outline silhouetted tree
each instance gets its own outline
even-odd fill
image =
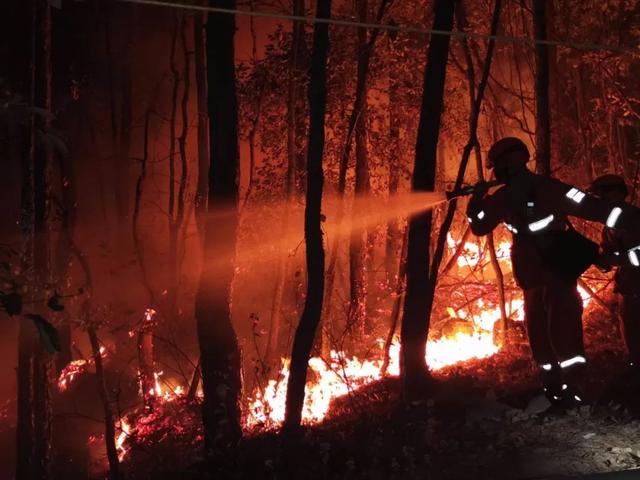
[[[549,91],[549,47],[544,44],[536,43],[535,48],[536,67],[535,72],[536,128],[536,173],[548,176],[551,172],[550,162],[551,158],[551,131],[549,106],[550,102]],[[535,38],[543,41],[547,40],[547,0],[533,0],[533,22]]]
[[[207,216],[205,226],[203,265],[197,292],[195,313],[201,356],[201,367],[204,397],[203,416],[206,449],[209,454],[217,453],[235,444],[241,436],[240,419],[241,366],[240,351],[231,318],[231,287],[234,274],[236,235],[238,220],[238,180],[239,159],[238,136],[238,107],[236,94],[234,52],[235,17],[227,14],[210,12],[206,28],[210,160]],[[230,9],[235,8],[235,0],[215,0],[211,6]]]
[[[407,284],[401,330],[401,366],[406,387],[412,390],[417,389],[429,375],[425,359],[425,345],[428,333],[430,309],[427,293],[429,289],[430,242],[432,218],[432,212],[428,211],[413,216],[409,221],[407,260]],[[416,147],[415,162],[412,183],[412,191],[433,191],[435,187],[437,144],[440,128],[444,89],[450,39],[448,35],[432,35],[428,48],[423,84],[423,95]],[[452,30],[455,4],[455,0],[437,0],[435,4],[435,14],[433,29],[447,31]]]
[[[324,147],[324,137],[326,102],[326,68],[329,45],[328,25],[324,23],[316,23],[314,27],[313,49],[310,80],[308,95],[310,112],[310,120],[307,165],[307,184],[305,214],[305,231],[307,278],[307,293],[304,309],[298,326],[296,330],[291,357],[290,374],[287,387],[285,421],[284,428],[289,431],[297,431],[301,422],[309,357],[317,328],[321,318],[324,290],[324,278],[325,256],[321,223],[321,208],[324,177],[322,166]],[[317,18],[330,18],[331,0],[318,0],[316,14]]]

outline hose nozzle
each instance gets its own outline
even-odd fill
[[[487,190],[493,187],[503,185],[503,182],[494,180],[489,182],[481,182],[477,184],[460,188],[452,191],[445,192],[446,197],[448,201],[461,197],[471,195],[482,189]]]

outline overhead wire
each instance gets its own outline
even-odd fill
[[[578,50],[593,51],[603,51],[624,54],[640,55],[640,49],[620,46],[545,39],[538,39],[522,36],[500,35],[492,35],[473,32],[454,31],[433,29],[417,26],[386,23],[370,23],[338,18],[324,18],[301,16],[283,13],[235,9],[185,3],[166,0],[117,0],[121,2],[162,7],[185,9],[206,12],[265,18],[312,23],[320,23],[339,26],[384,30],[394,32],[428,35],[443,35],[458,39],[466,38],[489,41],[493,40],[501,42],[562,47]]]

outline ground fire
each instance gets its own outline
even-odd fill
[[[0,479],[32,480],[245,479],[330,480],[346,479],[513,480],[638,476],[640,471],[640,258],[640,0],[286,0],[281,2],[222,0],[4,0],[0,5],[0,320]]]

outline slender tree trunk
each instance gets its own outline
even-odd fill
[[[208,131],[206,59],[206,48],[204,34],[204,13],[196,12],[194,16],[194,53],[198,116],[197,133],[198,170],[195,200],[195,212],[198,227],[202,242],[204,235],[204,227],[207,202],[209,158]]]
[[[34,455],[33,393],[34,375],[33,367],[35,346],[35,338],[33,328],[26,322],[22,321],[19,327],[18,348],[17,385],[16,463],[16,480],[33,480],[35,467],[33,463]],[[34,254],[34,167],[33,163],[35,144],[35,121],[32,115],[24,136],[24,149],[21,159],[21,225],[23,241],[23,249],[21,261],[22,271],[29,272],[33,270]],[[35,78],[36,70],[35,54],[37,47],[37,1],[32,0],[25,13],[30,22],[28,59],[29,65],[24,79],[25,95],[33,106],[35,99]],[[33,297],[33,289],[30,289],[29,296]],[[32,276],[31,282],[35,281]]]
[[[358,201],[368,194],[370,190],[369,170],[367,156],[366,134],[367,122],[367,79],[369,67],[370,54],[368,50],[367,29],[361,28],[358,31],[356,98],[354,103],[356,156],[355,171],[355,196],[353,216],[357,219],[362,213],[359,209],[362,202]],[[368,232],[361,230],[356,230],[351,233],[349,249],[350,261],[350,293],[349,326],[357,332],[361,338],[365,332],[365,326],[367,310],[367,250],[365,240]],[[359,22],[367,22],[367,0],[356,0]],[[349,146],[347,146],[346,151],[348,155]]]
[[[389,131],[390,139],[392,143],[392,152],[389,162],[389,196],[392,197],[398,193],[400,178],[400,173],[402,166],[400,134],[400,121],[398,113],[398,106],[400,102],[398,90],[398,83],[394,76],[390,74],[389,107],[390,128]],[[396,219],[391,219],[387,225],[387,229],[385,261],[387,284],[390,289],[397,279],[394,278],[397,273],[398,246],[401,238],[401,233],[400,220]]]
[[[549,106],[550,124],[556,129],[556,134],[550,134],[550,161],[551,165],[559,165],[561,162],[562,137],[559,133],[562,127],[560,123],[561,114],[560,99],[560,81],[559,68],[557,56],[557,47],[553,45],[548,45],[549,75]],[[547,36],[553,39],[555,31],[554,25],[555,13],[555,0],[548,0],[546,14],[546,18]]]
[[[68,278],[68,271],[72,253],[77,214],[76,178],[72,162],[72,157],[59,152],[58,157],[60,184],[59,188],[60,194],[61,225],[55,257],[54,278],[54,283],[58,292],[64,292]],[[60,372],[72,359],[71,347],[72,337],[72,331],[70,319],[65,313],[63,323],[58,329],[61,342],[61,350],[56,357],[56,370]]]
[[[354,133],[359,114],[362,110],[364,96],[369,68],[368,67],[375,43],[381,30],[373,30],[370,36],[365,49],[360,52],[359,61],[362,74],[357,77],[356,94],[353,107],[349,119],[345,143],[341,156],[338,182],[336,224],[338,229],[342,230],[344,211],[344,196],[346,189],[346,177]],[[330,323],[333,294],[333,289],[339,245],[338,236],[335,236],[330,247],[330,256],[326,274],[326,293],[323,308],[323,315]],[[380,23],[388,5],[391,0],[382,0],[377,13],[376,22]],[[328,332],[329,325],[323,331]],[[328,340],[328,335],[324,338]]]
[[[488,43],[481,79],[478,88],[470,113],[469,128],[469,139],[464,148],[455,183],[454,190],[462,187],[467,167],[472,150],[478,145],[477,134],[478,122],[485,90],[487,86],[490,72],[495,44],[495,40],[491,39]],[[427,302],[428,312],[427,319],[429,319],[433,304],[440,266],[444,253],[448,233],[453,221],[457,204],[456,200],[449,202],[444,221],[440,227],[431,265],[427,294]],[[500,18],[502,0],[495,0],[490,32],[493,38],[497,34]]]
[[[40,298],[47,295],[47,286],[51,283],[50,268],[48,218],[48,190],[51,153],[47,145],[34,139],[33,153],[34,157],[33,181],[34,187],[34,270],[38,287],[35,294]],[[36,479],[49,479],[51,475],[51,451],[52,419],[49,376],[52,366],[52,362],[47,352],[39,345],[35,351],[33,362],[33,382],[34,462]],[[48,0],[36,0],[37,24],[34,87],[34,105],[52,112],[51,84],[52,80],[51,61],[51,12]],[[36,132],[43,132],[49,130],[49,117],[37,116],[34,125]]]
[[[536,172],[542,175],[549,176],[551,172],[551,132],[549,102],[549,53],[547,45],[536,44],[535,48],[536,58],[535,86],[536,108]],[[534,11],[533,16],[534,35],[537,40],[547,40],[547,16],[546,12],[548,0],[533,0]]]
[[[299,165],[305,163],[299,160],[300,152],[298,144],[298,124],[302,122],[297,118],[301,111],[299,107],[300,100],[299,89],[303,73],[300,65],[302,53],[304,46],[304,25],[300,22],[293,22],[292,31],[292,43],[289,55],[289,75],[287,89],[287,176],[286,180],[287,190],[287,202],[283,213],[282,230],[282,236],[287,235],[290,226],[291,216],[291,210],[297,196],[301,190],[299,180],[301,176],[298,171]],[[283,320],[282,310],[288,267],[288,256],[286,250],[282,250],[278,262],[278,267],[271,312],[271,321],[265,358],[265,364],[269,361],[272,355],[276,354],[279,350],[281,331]],[[293,0],[293,16],[304,16],[304,0]]]
[[[591,135],[589,129],[587,113],[587,100],[583,82],[583,75],[582,73],[583,67],[580,63],[574,70],[574,78],[576,90],[576,111],[577,117],[576,121],[581,140],[580,145],[580,150],[584,169],[589,185],[597,176],[597,168],[592,155]]]
[[[496,253],[493,231],[487,237],[487,244],[491,263],[495,273],[498,285],[499,301],[499,306],[501,314],[501,319],[498,331],[498,341],[501,345],[504,341],[507,324],[506,304],[504,282],[504,277]],[[475,88],[475,71],[468,39],[463,39],[462,43],[465,54],[470,97],[470,110],[473,110],[476,99]],[[484,174],[480,147],[477,141],[474,146],[474,150],[476,161],[476,165],[479,181],[484,182]],[[467,23],[466,14],[462,2],[457,10],[457,17],[460,27],[467,28]],[[470,123],[470,129],[474,129],[473,124]],[[470,122],[474,118],[470,115]],[[461,246],[465,243],[462,240]]]
[[[168,188],[169,192],[168,205],[168,238],[169,285],[167,298],[168,304],[169,317],[174,319],[177,309],[178,269],[178,237],[179,229],[176,218],[176,164],[175,166],[177,117],[178,111],[178,100],[180,84],[180,75],[176,60],[176,52],[181,24],[178,13],[175,13],[170,54],[170,69],[173,83],[171,101],[171,110],[169,122],[169,150],[168,154],[169,168]]]
[[[116,433],[115,428],[115,420],[106,384],[99,342],[96,331],[93,327],[88,327],[88,336],[90,341],[96,372],[95,376],[97,384],[99,396],[103,407],[105,430],[105,441],[107,454],[107,458],[109,463],[109,476],[110,480],[119,480],[121,476],[119,460],[115,440]]]
[[[130,165],[133,110],[133,64],[133,50],[135,43],[134,35],[135,31],[135,20],[134,16],[135,6],[131,5],[120,5],[124,10],[124,48],[118,60],[121,65],[120,86],[121,97],[119,131],[120,138],[118,143],[119,149],[117,156],[118,163],[116,184],[118,208],[118,224],[119,252],[124,262],[129,254],[130,240],[128,233],[131,212],[130,207],[130,182],[131,178]]]
[[[428,374],[425,358],[425,348],[429,327],[430,308],[427,297],[429,289],[430,242],[432,218],[432,212],[428,211],[412,216],[409,221],[407,259],[407,282],[401,331],[401,371],[404,378],[406,391],[411,394],[420,391]],[[423,83],[423,97],[417,139],[414,170],[412,180],[412,191],[433,191],[435,186],[437,145],[440,128],[450,37],[442,35],[432,35],[429,45]],[[435,4],[434,30],[452,30],[455,5],[455,0],[437,0]]]
[[[308,361],[317,327],[320,321],[323,303],[325,256],[321,225],[321,204],[324,178],[322,164],[324,145],[324,135],[326,103],[326,68],[329,45],[328,25],[324,23],[315,23],[314,30],[313,52],[311,66],[311,76],[308,94],[310,111],[309,141],[307,163],[307,199],[305,209],[305,231],[307,274],[307,293],[304,309],[298,326],[296,330],[291,357],[290,374],[287,387],[285,421],[284,428],[290,432],[297,431],[301,423],[307,373]],[[318,0],[316,14],[318,18],[330,18],[331,0]]]
[[[184,227],[186,215],[186,202],[188,175],[187,143],[189,131],[189,97],[191,89],[191,55],[186,34],[188,27],[188,16],[183,14],[180,29],[184,63],[182,80],[183,87],[180,105],[181,121],[181,131],[178,141],[180,164],[180,172],[176,202],[176,212],[172,227],[171,244],[172,251],[170,255],[174,262],[171,267],[173,271],[172,280],[173,280],[172,293],[170,293],[171,305],[171,314],[177,318],[178,314],[177,306],[182,266],[181,256],[177,255],[180,247],[180,234]],[[176,322],[171,322],[171,328],[179,328]]]
[[[390,350],[397,327],[400,315],[403,297],[405,288],[406,266],[407,240],[406,230],[404,231],[402,245],[399,260],[399,264],[395,289],[394,292],[395,296],[390,321],[390,325],[383,349],[383,364],[381,368],[381,372],[384,376],[387,371],[390,360]]]
[[[207,454],[219,454],[236,444],[241,436],[240,420],[241,366],[240,352],[231,317],[231,301],[235,259],[236,235],[238,220],[238,186],[239,164],[238,131],[238,108],[235,79],[234,49],[235,17],[224,13],[210,12],[206,26],[207,48],[207,65],[210,160],[207,216],[205,226],[204,259],[196,299],[196,318],[201,357],[202,382],[204,395],[203,418]],[[215,0],[211,6],[230,9],[235,8],[235,0]]]
[[[31,480],[33,476],[34,466],[32,462],[34,454],[33,393],[34,374],[33,369],[33,352],[35,348],[35,340],[31,325],[22,320],[19,329],[18,350],[17,385],[17,416],[16,439],[16,480]]]

